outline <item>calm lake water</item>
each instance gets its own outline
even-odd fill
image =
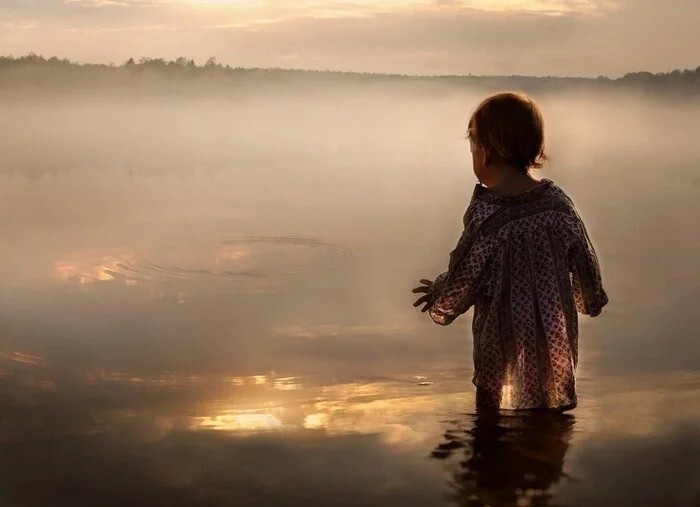
[[[592,96],[562,93],[538,98],[546,117],[552,163],[535,175],[552,179],[575,199],[596,247],[610,303],[599,318],[580,317],[579,408],[560,416],[476,416],[471,378],[471,310],[449,327],[438,326],[412,306],[417,280],[442,272],[461,232],[461,219],[475,185],[467,142],[462,137],[467,116],[484,94],[457,89],[439,93],[358,87],[316,94],[250,93],[240,98],[167,100],[114,96],[68,97],[22,101],[1,99],[0,125],[0,405],[0,505],[250,505],[687,506],[700,506],[700,364],[697,321],[700,240],[697,233],[700,152],[697,104],[672,105],[648,96]]]

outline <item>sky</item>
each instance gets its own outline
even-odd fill
[[[644,70],[659,72],[700,66],[700,39],[697,35],[700,16],[699,0],[245,0],[0,0],[0,54],[18,56],[32,52],[81,62],[121,64],[130,57],[193,58],[199,65],[210,57],[230,66],[293,68],[430,75],[447,74],[619,77],[626,72]]]

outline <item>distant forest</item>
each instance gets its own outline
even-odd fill
[[[207,86],[213,90],[225,85],[246,83],[257,87],[284,86],[292,84],[317,84],[401,81],[417,83],[438,83],[493,88],[507,87],[528,90],[551,90],[588,87],[624,88],[633,87],[654,92],[689,93],[700,94],[700,67],[659,73],[643,72],[630,72],[619,78],[600,76],[596,78],[560,77],[449,75],[413,75],[304,70],[273,68],[246,68],[223,65],[212,58],[198,66],[193,59],[182,57],[169,61],[162,58],[130,58],[122,64],[82,64],[53,56],[48,59],[32,53],[24,56],[0,56],[0,91],[20,88],[25,91],[44,89],[82,90],[99,86],[129,88],[136,84],[142,89],[151,85],[171,85],[170,92],[187,83]]]

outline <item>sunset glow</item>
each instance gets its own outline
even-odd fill
[[[7,54],[19,55],[31,52],[85,62],[121,64],[132,57],[175,59],[182,56],[201,64],[213,57],[219,63],[236,67],[281,68],[412,74],[540,75],[594,77],[604,75],[612,77],[640,69],[656,72],[696,66],[692,56],[700,51],[693,21],[700,13],[700,3],[686,2],[667,10],[662,2],[640,4],[627,0],[352,0],[344,1],[236,0],[66,0],[57,2],[48,15],[38,3],[22,4],[12,3],[6,8],[0,0],[0,43]],[[599,38],[612,33],[614,45],[600,43]],[[654,40],[666,40],[663,51],[655,49]],[[99,43],[83,44],[86,35]]]

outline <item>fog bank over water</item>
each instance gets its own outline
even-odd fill
[[[85,354],[80,363],[130,361],[137,346],[139,361],[161,360],[166,343],[179,367],[198,369],[233,360],[274,369],[295,367],[290,350],[303,350],[309,343],[279,329],[303,329],[317,341],[312,350],[363,371],[427,357],[468,365],[468,317],[443,330],[411,308],[411,283],[441,271],[461,230],[461,218],[476,182],[463,136],[467,116],[485,93],[462,87],[417,90],[376,83],[364,89],[359,85],[330,87],[318,93],[249,91],[244,98],[159,100],[75,95],[31,103],[5,102],[0,120],[3,234],[11,248],[3,248],[6,297],[2,317],[40,352],[54,346],[67,358]],[[589,324],[584,316],[582,346],[600,340],[600,357],[583,368],[638,368],[691,361],[690,305],[697,290],[697,237],[691,217],[697,213],[697,104],[674,105],[650,96],[558,92],[533,94],[544,111],[551,162],[537,176],[550,178],[572,195],[586,221],[599,255],[612,302],[606,317]],[[160,271],[105,273],[104,265],[127,262],[158,267]],[[238,265],[243,276],[204,276],[204,272],[235,272]],[[111,354],[96,354],[92,348],[113,347]],[[75,351],[56,343],[74,339]],[[294,244],[289,237],[305,238],[308,244]],[[166,270],[189,269],[187,277]],[[320,259],[329,254],[340,257],[329,263]],[[286,269],[294,276],[273,275]],[[29,321],[17,317],[32,312]]]
[[[401,503],[418,498],[422,505],[442,505],[445,486],[465,474],[445,474],[424,459],[439,442],[446,423],[453,424],[457,450],[498,443],[463,413],[472,410],[471,310],[449,327],[439,327],[412,306],[417,280],[443,272],[462,230],[462,218],[476,183],[464,131],[469,114],[494,85],[475,87],[441,81],[360,80],[250,86],[158,95],[117,88],[57,92],[47,85],[33,94],[11,86],[0,90],[0,277],[0,432],[0,465],[17,469],[3,494],[22,505],[50,505],[56,491],[78,503],[95,490],[122,502],[158,494],[175,505],[213,505],[232,500],[301,506],[308,495],[345,505]],[[599,318],[580,317],[579,407],[574,420],[555,427],[553,463],[539,489],[555,491],[568,505],[612,505],[621,498],[670,499],[668,505],[692,505],[696,497],[698,434],[692,423],[700,408],[695,304],[698,299],[700,240],[697,235],[700,102],[632,87],[567,86],[529,90],[544,112],[551,163],[534,175],[552,179],[575,200],[596,249],[610,303]],[[663,485],[653,483],[662,465],[682,462]],[[457,484],[466,497],[488,484],[489,470],[480,468],[485,484]],[[468,467],[456,452],[443,459],[445,465]],[[41,478],[51,477],[46,488],[30,493]],[[646,456],[661,457],[648,466],[636,467]],[[356,483],[343,484],[350,469]],[[506,430],[520,427],[507,419]],[[599,461],[603,446],[609,461]]]

